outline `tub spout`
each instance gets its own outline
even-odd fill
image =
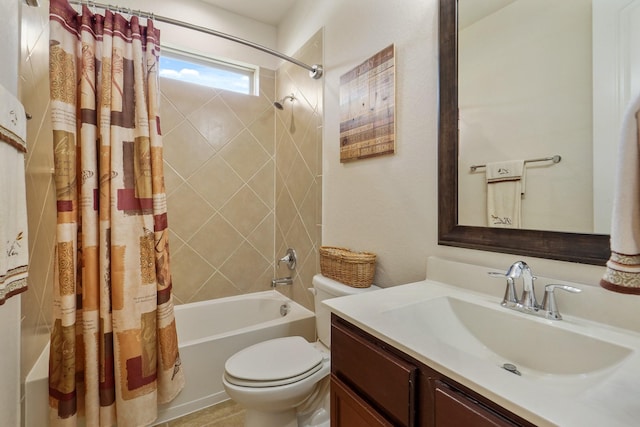
[[[271,283],[271,287],[274,288],[279,285],[292,285],[293,281],[292,277],[288,277],[276,278],[272,279]]]

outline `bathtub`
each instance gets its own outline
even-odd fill
[[[311,342],[315,340],[315,314],[274,290],[175,306],[175,313],[181,358],[186,378],[186,386],[172,403],[160,406],[156,423],[161,423],[182,416],[228,399],[222,384],[225,361],[236,352],[250,345],[272,338],[296,335],[302,336]],[[26,378],[25,387],[25,427],[37,427],[48,425],[48,345]]]

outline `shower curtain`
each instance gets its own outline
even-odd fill
[[[145,28],[135,16],[128,20],[107,10],[103,16],[94,14],[84,5],[80,16],[65,0],[50,0],[50,97],[52,116],[57,208],[57,235],[54,271],[53,314],[49,367],[49,401],[51,425],[75,425],[78,415],[85,413],[87,426],[147,426],[157,417],[157,404],[171,401],[184,386],[183,370],[180,365],[171,291],[166,203],[163,175],[162,144],[159,119],[159,93],[157,80],[160,33],[149,19]]]

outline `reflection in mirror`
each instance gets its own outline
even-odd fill
[[[609,236],[584,233],[528,229],[501,229],[475,225],[466,225],[459,222],[459,195],[464,191],[458,186],[459,178],[459,135],[469,131],[463,122],[460,131],[458,125],[458,35],[457,30],[458,0],[440,0],[440,77],[439,163],[439,243],[446,245],[586,263],[603,265],[609,257]],[[472,158],[466,166],[488,162],[526,158],[532,151],[517,151],[512,158],[510,150],[490,158]],[[542,153],[531,154],[536,157],[563,154],[562,162],[553,166],[540,167],[542,173],[556,173],[560,167],[568,168],[564,158],[573,154],[546,151]],[[526,150],[535,148],[536,143],[531,136],[524,136],[521,129],[515,127],[513,137],[504,139],[528,138]],[[490,61],[496,66],[524,59],[512,57],[513,51],[505,58],[497,57]],[[548,66],[559,77],[563,75],[562,62]],[[503,69],[485,71],[485,81],[492,80]],[[484,126],[483,114],[473,117],[476,126]],[[529,127],[537,128],[539,119],[532,118]],[[530,181],[535,175],[528,174],[526,186],[528,193]],[[464,164],[460,169],[460,175],[469,174],[469,170],[463,170]],[[590,99],[580,103],[590,106]],[[533,169],[527,166],[527,174]],[[580,109],[586,108],[581,104]]]
[[[458,12],[459,164],[459,224],[490,227],[496,222],[505,227],[592,233],[593,229],[592,143],[591,0],[459,0]],[[469,169],[475,164],[544,158],[561,155],[562,163],[544,162],[526,163],[520,179],[522,196],[512,202],[519,206],[492,206],[515,197],[507,193],[513,189],[514,182],[486,184],[491,168]],[[501,209],[504,214],[517,210],[520,226],[502,222],[503,217],[495,217]]]

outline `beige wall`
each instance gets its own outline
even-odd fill
[[[438,4],[438,0],[405,0],[398,2],[383,0],[325,0],[321,1],[301,0],[278,30],[278,47],[285,52],[291,52],[320,28],[324,28],[324,62],[326,73],[324,80],[323,175],[323,244],[344,246],[375,252],[380,256],[375,281],[382,286],[391,286],[425,278],[426,256],[437,255],[460,261],[505,268],[517,259],[524,258],[538,274],[597,286],[604,269],[599,267],[441,246],[437,245],[437,202]],[[339,163],[339,76],[392,42],[396,44],[397,102],[397,151],[395,155],[344,164]],[[496,296],[502,291],[496,288]]]

